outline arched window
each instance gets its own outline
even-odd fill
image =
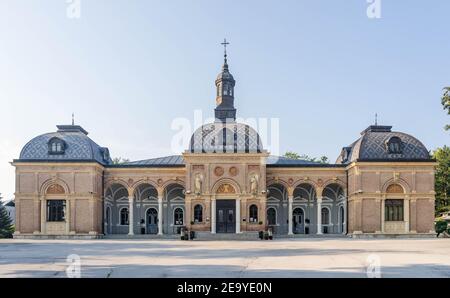
[[[324,207],[323,209],[322,207],[321,214],[321,220],[323,225],[328,225],[330,222],[330,217],[329,219],[330,212],[329,214],[329,209]]]
[[[258,207],[255,205],[251,205],[249,209],[249,222],[252,223],[257,223],[258,221]]]
[[[202,205],[198,204],[199,205],[195,205],[194,210],[194,222],[197,223],[203,222],[203,209]]]
[[[174,225],[183,225],[183,209],[181,208],[176,208],[174,211]]]
[[[276,212],[275,208],[272,207],[267,209],[267,221],[268,225],[276,225]]]
[[[63,140],[56,137],[53,138],[48,141],[48,148],[49,154],[53,155],[58,154],[64,154],[65,150],[65,143]]]
[[[122,208],[120,212],[120,225],[129,225],[129,215],[128,208]]]
[[[388,199],[386,200],[385,201],[385,221],[403,221],[404,219],[404,200],[398,199]]]
[[[403,144],[400,138],[396,136],[393,136],[387,141],[386,146],[389,154],[401,154],[403,150]]]

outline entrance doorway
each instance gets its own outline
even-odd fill
[[[293,211],[293,233],[298,234],[304,234],[304,214],[303,209],[299,208],[295,208]]]
[[[154,208],[149,208],[146,213],[147,225],[147,234],[157,234],[158,232],[158,211]]]
[[[235,213],[236,205],[236,200],[216,200],[216,233],[236,233],[236,217]]]

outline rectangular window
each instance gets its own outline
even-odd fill
[[[385,221],[403,221],[404,219],[404,200],[399,200],[389,199],[385,201]]]
[[[47,221],[50,222],[61,222],[65,221],[66,204],[66,200],[48,200],[47,203]]]

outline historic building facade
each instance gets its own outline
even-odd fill
[[[251,233],[271,228],[276,235],[314,234],[434,234],[434,162],[423,144],[408,134],[392,131],[390,126],[373,125],[364,130],[356,141],[343,149],[334,165],[271,156],[263,147],[258,133],[248,125],[236,122],[236,110],[234,106],[234,91],[235,81],[229,70],[225,54],[225,63],[215,82],[217,90],[215,114],[216,121],[199,127],[192,136],[190,146],[182,155],[116,164],[112,164],[108,148],[99,146],[87,136],[88,132],[78,125],[61,125],[56,132],[44,134],[34,138],[23,147],[19,158],[12,163],[16,170],[16,237],[97,237],[110,234],[177,234],[183,225],[191,230],[208,233]]]

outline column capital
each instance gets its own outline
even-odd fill
[[[288,198],[288,200],[290,203],[293,202],[294,198],[293,195],[289,195]]]
[[[322,203],[323,197],[322,196],[318,196],[317,199],[317,203]]]
[[[128,196],[128,200],[131,201],[135,200],[134,199],[134,196]]]
[[[163,200],[163,195],[158,195],[158,202],[162,202]]]

